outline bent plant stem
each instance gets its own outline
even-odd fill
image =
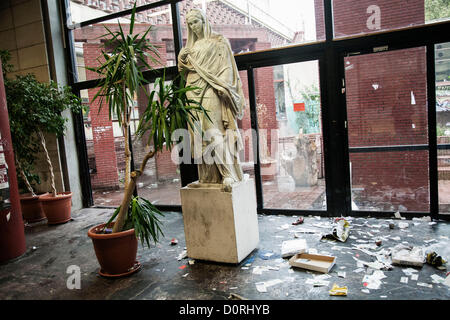
[[[31,185],[22,168],[19,161],[18,162],[17,158],[15,159],[16,167],[19,169],[20,173],[21,176],[25,183],[28,190],[32,195],[34,198],[36,195]]]
[[[43,133],[39,129],[38,133],[40,137],[42,146],[44,150],[46,157],[46,159],[49,169],[51,180],[52,195],[55,197],[57,196],[57,193],[55,185],[55,180],[54,175],[53,168],[49,154],[47,149],[46,144],[45,138]]]
[[[112,233],[121,232],[125,223],[128,211],[133,194],[136,184],[137,180],[142,174],[149,159],[150,159],[155,155],[155,151],[151,151],[147,153],[142,162],[140,169],[133,171],[130,175],[130,181],[125,190],[124,198],[123,198],[118,215],[113,227]]]

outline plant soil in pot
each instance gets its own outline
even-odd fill
[[[45,193],[38,195],[34,195],[34,196],[30,193],[20,194],[20,201],[22,213],[24,220],[30,223],[38,222],[47,219],[43,209],[42,204],[40,200],[40,196],[44,196],[50,193]]]
[[[40,199],[49,225],[65,223],[71,219],[71,204],[72,192],[61,192],[63,193],[58,193],[56,197],[52,196],[52,194],[44,195],[40,196]]]
[[[101,267],[99,271],[99,274],[106,277],[119,277],[129,275],[139,270],[141,265],[136,260],[138,244],[134,228],[124,231],[113,233],[102,233],[105,223],[92,228],[88,231],[88,235],[92,240],[96,256]],[[115,223],[110,223],[111,227]]]

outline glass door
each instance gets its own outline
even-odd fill
[[[427,67],[426,46],[407,49],[386,51],[376,53],[352,55],[344,58],[345,76],[345,91],[350,168],[352,211],[375,212],[379,211],[404,213],[417,212],[428,214],[430,210],[430,193],[427,94]]]

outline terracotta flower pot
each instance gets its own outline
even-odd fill
[[[46,219],[46,217],[42,206],[42,202],[40,200],[40,196],[48,195],[48,193],[45,193],[33,196],[31,193],[20,194],[20,201],[22,213],[24,220],[30,223],[38,222]]]
[[[64,192],[60,193],[59,192],[57,197],[53,197],[51,194],[40,196],[40,200],[46,216],[48,221],[47,223],[50,225],[55,224],[61,224],[66,222],[71,219],[71,202],[72,192]]]
[[[92,240],[95,252],[99,263],[101,267],[99,274],[106,277],[119,277],[131,274],[139,270],[140,266],[136,259],[138,244],[134,229],[130,229],[125,231],[114,233],[104,234],[96,233],[102,230],[105,224],[101,224],[92,228],[88,231],[88,235]]]

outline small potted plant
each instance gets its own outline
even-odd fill
[[[39,146],[34,136],[34,116],[23,106],[28,93],[27,80],[27,76],[20,76],[10,80],[7,76],[12,70],[13,66],[9,64],[10,58],[10,53],[6,50],[0,50],[0,55],[2,60],[3,74],[7,102],[12,142],[14,151],[16,172],[18,179],[20,195],[19,194],[23,218],[29,223],[37,222],[46,219],[39,196],[49,193],[37,194],[33,187],[34,183],[40,183],[40,179],[38,175],[33,173],[35,156],[39,151]]]
[[[53,81],[49,83],[40,83],[31,73],[24,76],[18,76],[13,80],[8,80],[8,94],[12,102],[8,101],[12,116],[11,123],[12,133],[19,176],[23,179],[31,194],[30,199],[35,201],[36,197],[28,178],[33,158],[38,150],[43,150],[48,167],[51,185],[51,193],[44,194],[39,196],[48,224],[58,224],[68,222],[71,217],[71,192],[57,192],[55,185],[55,177],[44,134],[53,134],[58,137],[64,134],[67,119],[61,113],[68,108],[73,112],[80,112],[82,108],[80,99],[72,93],[70,87],[66,86],[61,88]]]
[[[98,67],[86,67],[99,75],[98,91],[92,100],[100,99],[100,109],[103,102],[108,105],[110,118],[115,113],[124,135],[126,167],[124,193],[120,206],[106,223],[95,226],[88,231],[88,235],[92,240],[96,255],[100,265],[100,275],[108,277],[117,277],[132,274],[141,267],[136,260],[138,239],[149,247],[151,239],[156,243],[162,234],[160,217],[162,213],[148,200],[133,196],[137,181],[143,173],[148,161],[165,148],[170,151],[174,143],[170,136],[176,129],[185,129],[187,124],[192,127],[198,112],[207,112],[201,105],[187,98],[186,91],[198,89],[185,86],[184,77],[181,75],[167,85],[164,76],[157,78],[154,83],[154,89],[150,93],[147,88],[149,82],[144,78],[143,70],[153,70],[149,63],[156,64],[159,57],[157,48],[146,39],[151,27],[142,34],[133,34],[136,6],[133,6],[128,35],[123,31],[122,26],[118,23],[119,31],[112,31],[105,26],[107,33]],[[137,170],[131,172],[131,155],[129,145],[129,129],[134,97],[144,93],[148,99],[148,104],[140,119],[136,136],[141,139],[145,136],[148,151]]]

